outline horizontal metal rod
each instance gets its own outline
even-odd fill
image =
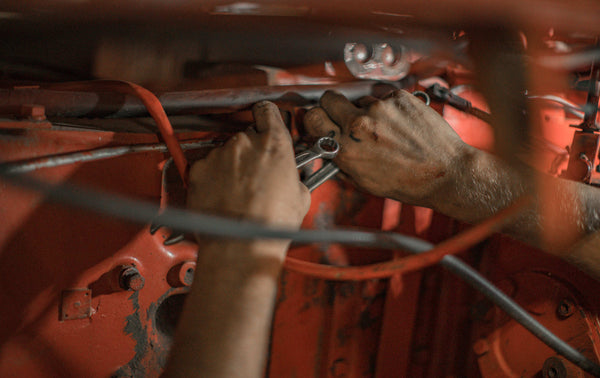
[[[158,98],[168,115],[202,114],[219,110],[233,110],[247,108],[253,104],[262,100],[281,101],[289,101],[303,105],[316,102],[326,90],[332,89],[340,92],[351,100],[355,100],[361,97],[374,94],[374,90],[389,90],[395,88],[390,85],[366,81],[327,85],[308,85],[272,86],[177,92],[167,92],[159,95]],[[67,91],[39,88],[24,87],[11,89],[0,89],[0,114],[19,114],[22,104],[44,105],[47,117],[96,117],[119,118],[148,116],[147,110],[143,103],[135,96],[103,91]]]
[[[92,150],[74,152],[57,155],[45,156],[37,158],[20,161],[0,163],[0,171],[13,174],[30,172],[42,168],[49,168],[67,165],[77,163],[93,161],[116,157],[130,154],[148,152],[167,152],[168,150],[164,143],[158,143],[154,144],[141,144],[101,148]],[[184,141],[180,142],[181,148],[185,150],[215,146],[214,141]]]

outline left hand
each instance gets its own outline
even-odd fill
[[[296,168],[291,138],[283,122],[278,107],[272,103],[264,101],[253,106],[253,113],[256,123],[256,131],[235,134],[222,148],[215,148],[205,159],[195,162],[191,168],[189,178],[188,207],[194,210],[216,213],[261,222],[268,225],[295,229],[299,227],[310,205],[310,195],[307,189],[299,180],[298,172]]]

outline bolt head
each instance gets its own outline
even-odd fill
[[[560,318],[565,319],[571,316],[575,311],[575,304],[571,301],[567,299],[563,299],[558,305],[556,311],[557,314]]]
[[[135,291],[139,291],[144,287],[145,281],[144,277],[141,274],[135,267],[126,267],[121,271],[120,276],[119,283],[121,288],[125,290]]]
[[[369,51],[368,51],[367,47],[363,44],[357,43],[352,49],[352,55],[355,61],[359,62],[360,63],[365,63],[370,57]]]

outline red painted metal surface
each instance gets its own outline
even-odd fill
[[[152,235],[148,225],[134,225],[94,214],[45,202],[43,197],[0,182],[0,206],[4,226],[0,235],[0,301],[11,308],[0,312],[0,376],[158,376],[166,359],[177,316],[189,283],[185,273],[194,267],[197,245],[187,241],[166,247],[163,243],[172,233],[162,228]],[[285,270],[281,278],[271,339],[268,375],[274,377],[315,377],[534,376],[554,353],[496,310],[463,283],[437,267],[375,280],[334,282]],[[600,353],[598,309],[600,285],[574,268],[517,243],[497,237],[460,255],[504,288],[544,323],[595,360]],[[312,228],[355,226],[398,231],[438,243],[468,228],[435,212],[365,195],[341,180],[329,181],[313,193],[311,209],[302,226]],[[36,171],[36,175],[52,181],[69,181],[166,205],[181,203],[182,187],[174,169],[163,188],[161,181],[166,154],[154,152]],[[61,130],[42,120],[0,121],[0,159],[12,161],[67,152],[134,143],[158,143],[156,134]],[[403,256],[397,252],[322,245],[291,248],[290,256],[309,262],[346,267],[380,263]],[[482,135],[479,121],[472,117],[448,116],[456,130],[464,139],[483,148],[489,146],[490,134]],[[541,136],[559,146],[570,144],[572,130],[566,134],[554,133],[552,128],[563,130],[569,121],[551,108],[539,116],[548,120]],[[124,267],[134,267],[143,279],[143,288],[137,279],[126,286],[122,282]],[[209,138],[214,134],[190,132],[176,134],[180,139]],[[560,156],[560,151],[549,152],[545,164]],[[568,299],[567,315],[556,315]],[[80,319],[69,320],[63,316],[74,311]],[[88,308],[84,293],[91,295]]]

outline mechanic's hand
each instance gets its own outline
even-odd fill
[[[383,100],[368,98],[363,99],[364,108],[358,108],[337,92],[327,91],[320,100],[320,107],[313,108],[305,115],[304,124],[308,132],[314,136],[323,136],[333,133],[340,144],[340,151],[335,160],[342,171],[361,188],[375,195],[392,198],[407,203],[424,206],[434,206],[434,199],[446,184],[456,179],[457,169],[464,152],[468,147],[440,115],[417,98],[405,91],[396,91]]]
[[[277,106],[272,103],[264,101],[257,104],[252,108],[256,124],[256,132],[251,129],[244,133],[239,133],[229,139],[222,148],[215,148],[205,159],[195,162],[191,168],[189,178],[188,207],[194,210],[205,211],[258,221],[269,225],[298,228],[310,205],[310,195],[307,189],[299,180],[299,176],[296,168],[291,138],[283,122]]]

